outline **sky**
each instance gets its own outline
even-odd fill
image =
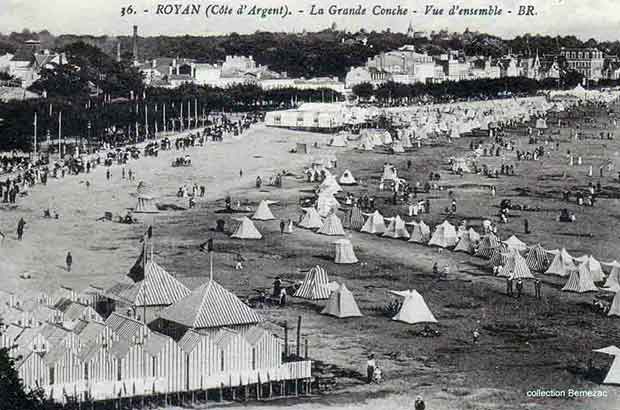
[[[616,0],[452,0],[358,0],[271,0],[175,0],[0,0],[0,32],[7,33],[27,28],[36,31],[46,29],[54,34],[129,35],[134,24],[139,25],[140,36],[169,35],[210,35],[234,32],[241,33],[251,33],[257,31],[280,31],[293,32],[322,30],[335,22],[338,28],[353,31],[361,29],[382,31],[388,28],[396,32],[405,32],[410,22],[416,30],[425,31],[438,30],[445,28],[450,31],[477,30],[509,38],[526,33],[552,35],[575,35],[581,39],[620,40],[620,1]],[[236,11],[242,3],[248,7],[277,8],[287,5],[294,15],[283,18],[276,16],[264,18],[247,15],[237,15]],[[465,8],[487,8],[490,4],[496,4],[503,9],[502,15],[494,17],[484,16],[452,16],[446,15],[453,4]],[[183,6],[192,4],[200,6],[200,14],[191,16],[175,15],[156,15],[157,7],[177,4]],[[329,7],[358,7],[366,7],[366,16],[345,16],[329,15]],[[372,15],[372,9],[378,5],[388,8],[401,7],[409,12],[404,16],[390,16]],[[209,5],[229,6],[233,11],[232,15],[206,17],[205,12]],[[536,16],[518,16],[518,5],[534,5]],[[433,5],[435,9],[444,9],[444,16],[425,15],[425,5]],[[121,17],[121,8],[132,4],[137,14]],[[310,15],[311,5],[326,10],[324,15]]]

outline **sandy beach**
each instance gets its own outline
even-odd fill
[[[417,394],[423,394],[428,409],[618,409],[620,388],[594,384],[572,371],[572,367],[587,360],[589,350],[615,343],[620,327],[618,320],[595,314],[586,305],[593,296],[559,293],[560,281],[544,278],[544,302],[535,301],[528,286],[525,298],[518,300],[504,296],[505,282],[492,276],[481,259],[464,254],[348,231],[362,265],[334,265],[333,260],[333,238],[297,228],[292,235],[280,235],[279,219],[298,220],[300,191],[314,188],[302,178],[302,170],[314,159],[336,154],[338,162],[337,174],[348,168],[365,183],[351,189],[357,195],[366,191],[377,195],[379,207],[384,215],[406,215],[405,205],[387,205],[388,193],[376,193],[382,164],[390,160],[409,181],[425,181],[430,171],[442,169],[444,191],[432,192],[433,211],[423,219],[432,227],[447,217],[441,213],[449,203],[447,190],[453,190],[458,198],[457,218],[475,221],[496,214],[500,197],[538,205],[546,211],[528,214],[533,233],[523,236],[521,214],[501,229],[502,239],[514,233],[529,244],[541,243],[548,249],[565,247],[576,257],[588,252],[603,261],[618,259],[617,209],[619,184],[614,173],[602,179],[606,194],[593,209],[561,204],[557,194],[547,199],[535,193],[554,192],[569,186],[585,187],[586,165],[605,160],[601,146],[618,155],[619,141],[563,142],[561,150],[542,162],[519,162],[517,176],[488,181],[477,175],[455,176],[444,171],[446,157],[466,149],[470,139],[462,139],[449,146],[427,146],[407,154],[391,155],[325,147],[329,136],[254,126],[240,137],[189,149],[193,166],[174,168],[170,165],[183,151],[161,151],[158,157],[141,158],[126,165],[136,173],[136,182],[121,179],[121,167],[112,167],[112,180],[107,182],[103,165],[88,173],[49,181],[47,187],[35,186],[15,209],[0,208],[0,225],[7,236],[0,251],[3,269],[2,290],[28,296],[40,291],[52,292],[62,285],[80,289],[90,284],[104,288],[123,278],[139,254],[139,240],[147,226],[153,225],[154,254],[156,261],[193,287],[208,278],[208,261],[197,245],[212,237],[215,244],[215,280],[242,297],[256,295],[256,290],[269,288],[276,275],[292,282],[304,278],[300,270],[319,264],[327,269],[330,279],[347,283],[366,318],[339,320],[319,315],[321,304],[293,299],[287,307],[260,310],[267,319],[292,323],[302,315],[302,337],[308,340],[310,358],[318,362],[322,374],[332,374],[338,381],[334,392],[286,404],[295,409],[410,409]],[[413,328],[391,321],[380,310],[390,299],[387,290],[410,288],[420,291],[439,321],[440,338],[417,337]],[[254,242],[230,240],[226,234],[213,232],[217,218],[225,219],[228,232],[233,219],[214,212],[224,207],[223,199],[227,194],[244,206],[254,207],[262,199],[277,200],[272,210],[278,220],[256,223],[265,240]],[[175,197],[182,183],[206,185],[208,194],[192,210],[170,210],[151,215],[135,215],[141,223],[133,225],[97,221],[106,211],[120,215],[135,206],[137,181],[144,181],[160,206],[188,208],[188,200]],[[608,392],[608,398],[592,400],[527,398],[527,391],[551,386],[557,389],[600,389]],[[367,352],[375,352],[387,380],[380,385],[365,385],[363,375]],[[583,152],[584,166],[571,169],[566,180],[557,180],[566,166],[563,153],[567,148]],[[299,177],[285,177],[282,189],[264,185],[259,191],[254,186],[258,174],[265,180],[284,168]],[[578,224],[562,227],[553,221],[560,208],[569,207],[577,213]],[[452,266],[449,280],[439,281],[431,275],[432,264]],[[16,241],[15,226],[21,216],[27,221],[23,242]],[[471,346],[471,331],[479,326],[484,334],[480,345]],[[297,142],[309,143],[309,154],[289,154]],[[233,257],[240,252],[247,260],[244,270],[234,270]],[[43,219],[43,210],[49,206],[58,210],[60,220]],[[73,254],[73,271],[66,272],[64,261],[67,250]],[[251,409],[285,404],[277,401],[242,406]],[[487,188],[491,183],[497,187],[497,197],[492,199]],[[534,193],[519,195],[517,187],[527,187]],[[30,271],[32,280],[19,279],[21,273]],[[413,159],[413,169],[406,171],[406,159]],[[317,140],[322,145],[317,150],[310,146]],[[526,146],[525,137],[519,137],[519,145]]]

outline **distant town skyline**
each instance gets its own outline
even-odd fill
[[[174,35],[214,35],[235,32],[242,34],[264,31],[285,32],[317,31],[336,23],[339,29],[356,32],[361,29],[382,31],[388,28],[395,32],[405,32],[411,22],[417,30],[426,31],[447,29],[451,32],[468,29],[485,32],[505,38],[510,38],[527,33],[546,35],[574,35],[583,40],[591,38],[602,41],[620,40],[620,17],[615,0],[530,0],[528,4],[535,6],[537,15],[532,17],[516,17],[519,4],[525,4],[518,0],[498,0],[497,5],[503,9],[502,15],[494,17],[484,16],[446,16],[451,5],[455,4],[469,8],[489,8],[489,3],[483,0],[469,0],[461,4],[443,0],[438,0],[432,3],[436,9],[444,8],[444,16],[424,15],[426,3],[389,0],[379,2],[361,1],[349,4],[345,7],[366,7],[366,16],[344,16],[328,15],[328,7],[337,3],[326,0],[305,1],[299,0],[257,0],[256,5],[263,7],[279,7],[286,4],[291,11],[305,10],[305,14],[297,14],[288,18],[272,17],[263,19],[250,16],[225,16],[205,18],[204,9],[210,2],[199,0],[192,1],[182,0],[176,3],[182,5],[195,4],[201,6],[201,14],[190,16],[171,15],[167,16],[156,15],[157,4],[174,4],[152,0],[136,0],[129,2],[122,0],[56,0],[52,3],[42,0],[0,0],[0,26],[3,33],[20,32],[25,28],[35,31],[48,30],[56,35],[66,34],[87,35],[130,35],[133,24],[140,26],[140,36]],[[416,14],[410,13],[406,16],[372,16],[372,7],[378,4],[387,9],[398,7],[418,10]],[[121,8],[133,4],[137,14],[121,18]],[[308,16],[312,4],[327,11],[323,16]],[[221,2],[233,8],[238,7],[241,2],[236,0]],[[515,10],[511,15],[506,10]]]

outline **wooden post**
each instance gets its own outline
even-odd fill
[[[223,390],[224,386],[223,383],[220,383],[219,390],[219,402],[222,402],[223,400]]]
[[[289,358],[288,357],[288,328],[287,321],[285,321],[284,324],[284,349],[285,359]]]
[[[282,380],[281,383],[281,396],[285,397],[287,393],[286,392],[286,384],[284,380]]]
[[[295,385],[294,391],[294,395],[297,396],[298,394],[298,379],[295,379],[294,382],[294,387]]]
[[[272,382],[271,382],[269,373],[267,373],[268,387],[268,398],[271,399],[272,397],[273,391]]]
[[[308,339],[306,339],[308,338],[304,339],[305,347],[305,352],[304,356],[307,361],[308,357]]]
[[[249,383],[246,383],[244,386],[244,401],[247,401],[249,397]]]
[[[300,357],[300,353],[301,353],[300,349],[301,349],[300,343],[301,325],[302,317],[300,316],[298,316],[297,329],[297,340],[296,338],[297,349],[296,351],[297,357]]]
[[[262,385],[261,384],[260,373],[257,373],[257,390],[256,392],[257,400],[260,400],[261,398],[261,389]]]

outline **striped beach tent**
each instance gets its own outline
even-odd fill
[[[294,295],[296,297],[312,300],[321,300],[328,299],[330,295],[329,283],[327,273],[322,267],[317,265],[306,273],[303,283],[297,290]]]
[[[576,266],[573,261],[573,257],[563,248],[561,251],[556,254],[551,264],[545,273],[550,274],[556,275],[564,277],[570,275],[571,272],[578,270]]]
[[[512,251],[506,262],[503,266],[498,275],[498,276],[503,277],[507,277],[513,279],[535,279],[531,272],[524,258],[517,252]]]
[[[491,251],[491,256],[489,259],[489,265],[493,267],[500,266],[505,266],[506,262],[512,255],[515,251],[507,247],[507,245],[502,244]]]
[[[479,245],[475,255],[484,258],[490,258],[492,255],[492,250],[500,246],[500,242],[496,235],[491,233],[482,237]]]
[[[349,228],[353,230],[360,231],[364,225],[364,218],[360,208],[355,204],[349,211]]]
[[[364,232],[374,234],[383,234],[386,230],[385,222],[384,218],[379,211],[375,211],[374,213],[370,214],[368,218],[361,229],[361,232]]]
[[[405,223],[400,217],[399,214],[391,219],[390,223],[385,231],[382,236],[386,237],[395,238],[395,239],[400,238],[404,238],[409,239],[410,236],[406,228]]]
[[[332,212],[340,207],[340,203],[338,201],[333,195],[332,193],[320,193],[317,199],[316,203],[316,207],[318,212],[320,216],[325,217],[331,212]]]
[[[319,214],[315,208],[302,208],[304,212],[304,216],[299,224],[299,226],[303,228],[310,229],[320,228],[323,226],[323,222]]]
[[[328,235],[333,236],[341,236],[345,235],[341,220],[335,213],[331,213],[325,220],[322,227],[317,231],[320,234]]]
[[[430,228],[423,220],[418,223],[415,222],[409,223],[413,225],[413,229],[410,238],[409,242],[422,243],[427,243],[430,239],[431,235],[430,234]]]
[[[582,264],[577,270],[571,270],[569,278],[562,290],[563,291],[582,293],[599,290],[594,283],[586,267]]]
[[[549,253],[539,244],[537,244],[529,248],[526,258],[526,262],[530,270],[538,272],[544,272],[548,268],[552,261]]]

